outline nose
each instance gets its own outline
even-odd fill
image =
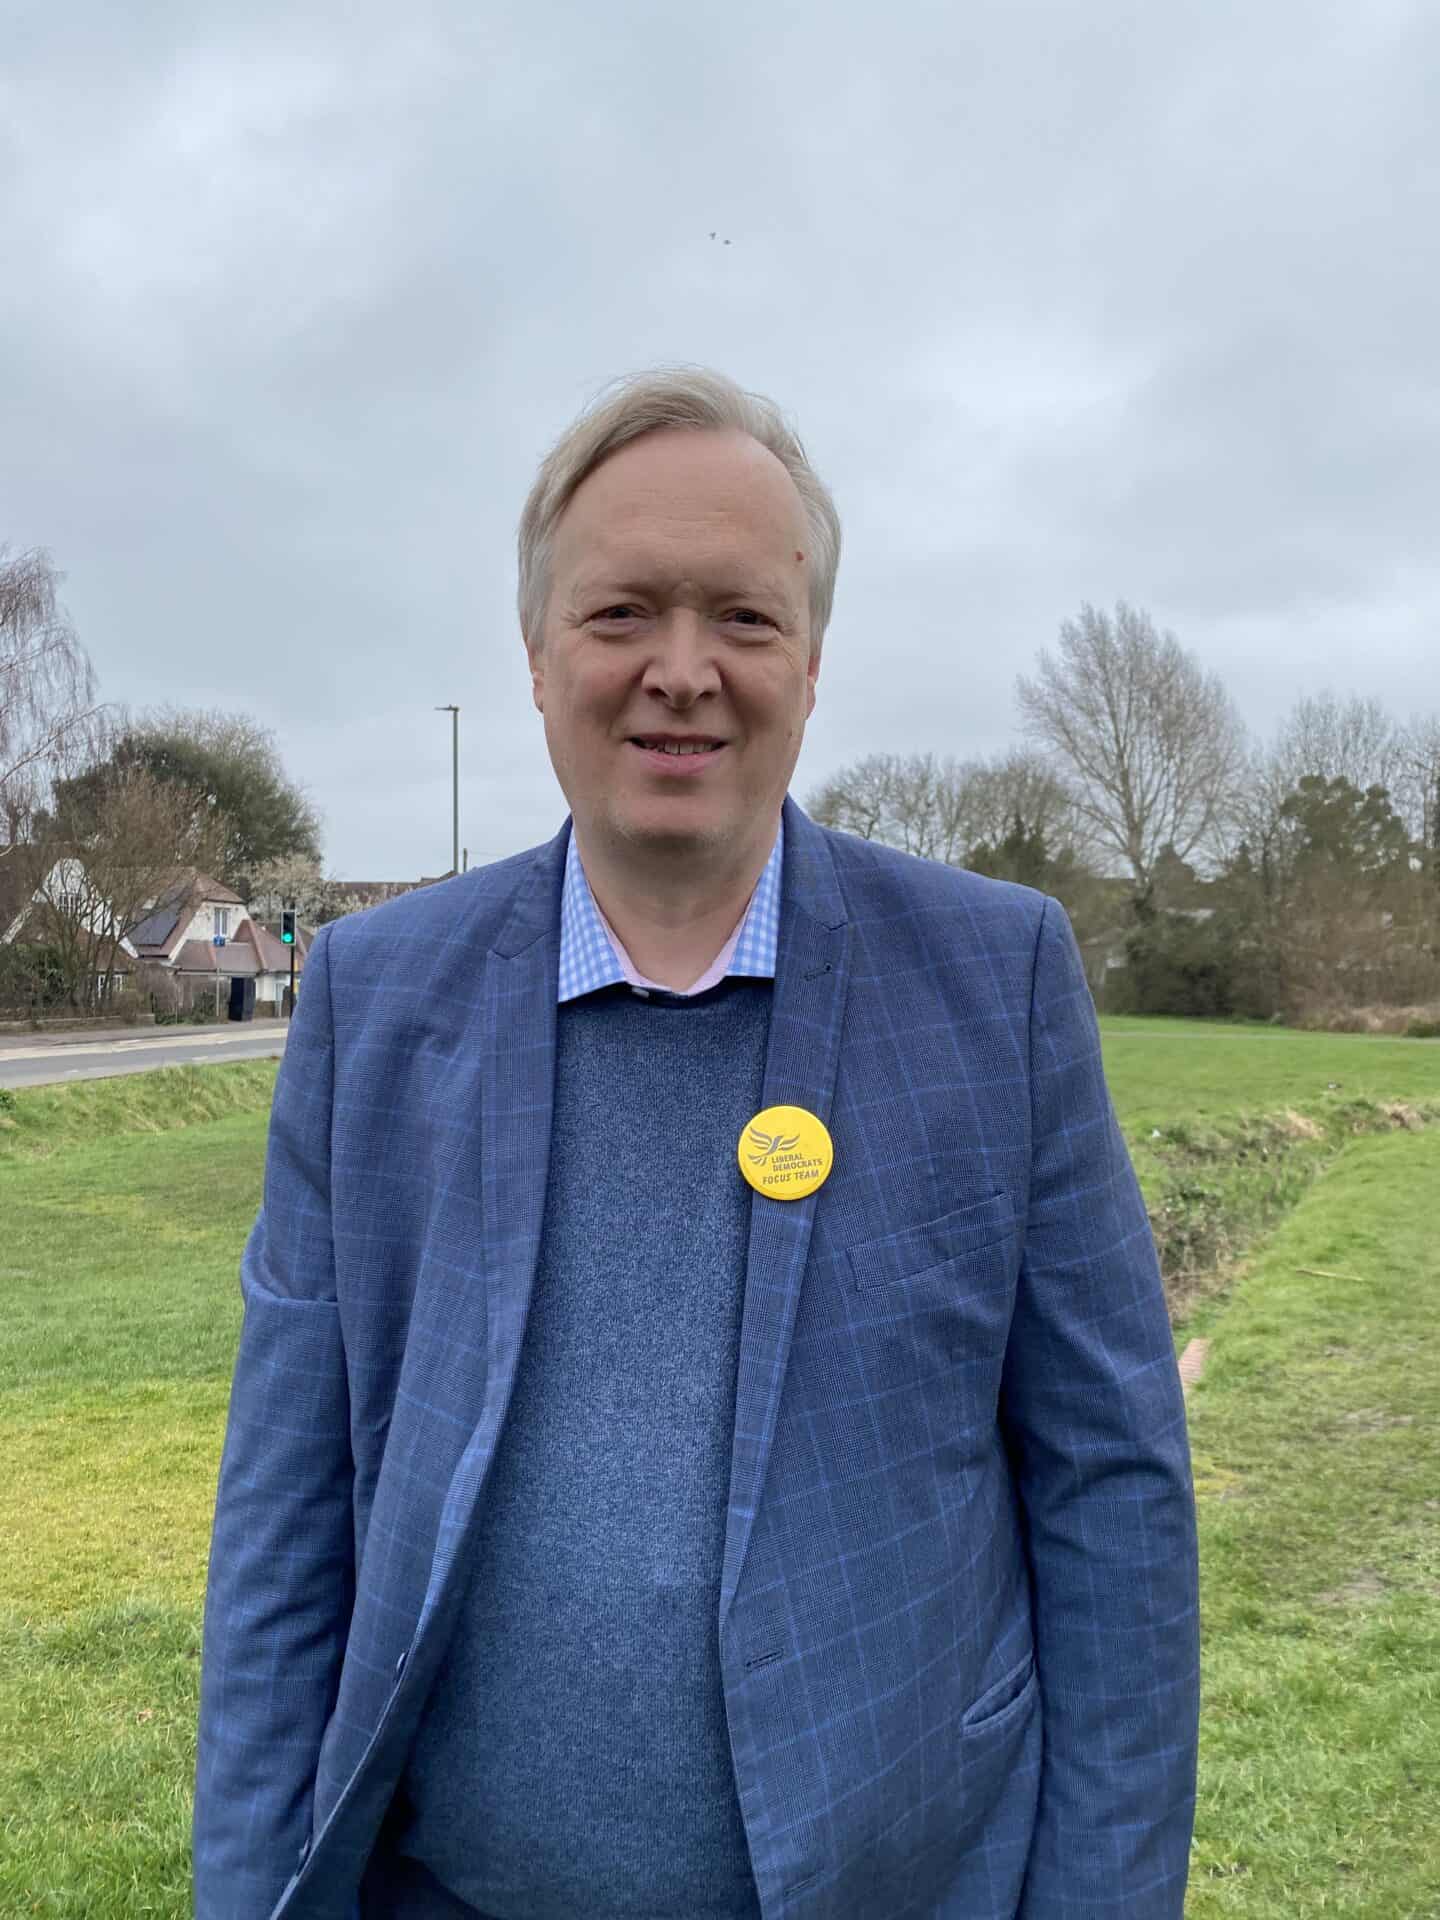
[[[687,609],[674,609],[657,624],[641,687],[677,709],[685,709],[707,694],[719,692],[721,684],[716,646],[706,621]]]

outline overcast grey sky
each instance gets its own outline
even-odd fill
[[[1225,678],[1250,725],[1267,732],[1302,691],[1375,692],[1402,716],[1440,706],[1440,262],[1440,10],[1419,0],[894,4],[557,5],[105,3],[7,8],[0,119],[0,544],[49,547],[109,700],[245,709],[269,725],[325,816],[327,865],[345,878],[406,877],[449,865],[449,700],[462,705],[462,833],[473,865],[547,837],[564,815],[529,692],[514,610],[514,527],[537,462],[572,416],[612,378],[658,362],[708,363],[780,401],[836,495],[846,531],[835,611],[795,792],[867,751],[991,752],[1016,735],[1013,679],[1083,601],[1139,603]]]

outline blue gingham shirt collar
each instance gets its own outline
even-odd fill
[[[603,924],[587,881],[572,828],[567,850],[561,897],[559,966],[557,1004],[627,980]],[[784,836],[782,822],[771,854],[753,893],[726,975],[773,979],[776,971]]]

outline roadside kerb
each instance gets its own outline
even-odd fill
[[[0,1057],[40,1057],[47,1051],[68,1047],[91,1047],[127,1041],[165,1043],[208,1036],[213,1038],[218,1034],[253,1034],[287,1029],[291,1023],[285,1018],[266,1018],[240,1022],[225,1021],[156,1026],[126,1026],[82,1031],[70,1030],[52,1034],[41,1032],[0,1033]]]

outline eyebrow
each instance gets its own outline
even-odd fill
[[[572,599],[585,600],[601,596],[649,596],[657,592],[657,581],[617,569],[614,573],[598,573],[581,577],[570,590]],[[713,602],[759,600],[789,608],[793,604],[789,595],[772,578],[767,577],[747,583],[724,583],[707,591],[706,597]]]

